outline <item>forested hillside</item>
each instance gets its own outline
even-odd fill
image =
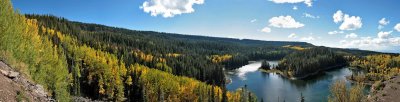
[[[0,60],[7,63],[13,68],[26,75],[33,81],[42,85],[48,91],[50,96],[58,101],[65,102],[72,101],[74,96],[106,101],[142,101],[149,102],[164,101],[173,102],[206,101],[210,102],[227,101],[232,102],[257,101],[257,97],[244,87],[234,91],[226,91],[224,70],[232,70],[247,64],[251,61],[264,60],[281,60],[278,66],[274,66],[285,75],[291,77],[301,77],[337,66],[346,65],[348,61],[352,61],[351,65],[368,70],[366,76],[357,76],[358,79],[370,80],[374,81],[386,79],[399,71],[399,58],[397,54],[375,55],[379,52],[320,47],[304,42],[267,41],[199,36],[147,31],[139,31],[101,25],[70,21],[64,18],[48,15],[40,15],[32,14],[22,15],[14,10],[10,0],[0,0]],[[270,65],[264,61],[261,66],[265,69],[269,69]]]
[[[372,83],[376,83],[379,84],[379,81],[386,80],[387,80],[396,75],[400,72],[400,56],[398,55],[379,54],[379,55],[359,56],[354,56],[349,58],[351,61],[350,66],[360,69],[364,70],[366,72],[365,74],[357,75],[353,75],[350,80],[354,80],[360,82]]]
[[[114,54],[125,62],[126,67],[131,64],[138,63],[149,67],[154,68],[177,75],[191,77],[214,85],[223,86],[225,77],[223,75],[222,68],[231,69],[238,68],[246,64],[251,60],[258,60],[262,59],[277,60],[282,58],[286,55],[296,50],[289,48],[282,47],[280,46],[289,44],[297,46],[311,47],[311,44],[300,42],[276,42],[268,41],[246,40],[223,38],[219,38],[196,36],[191,36],[175,34],[153,32],[147,31],[136,31],[94,24],[88,24],[76,22],[72,22],[65,19],[52,16],[29,15],[25,16],[32,19],[37,19],[40,26],[44,26],[70,36],[77,38],[77,43],[84,44],[93,48],[96,49]]]
[[[287,56],[282,59],[277,67],[277,69],[282,71],[284,75],[285,75],[291,78],[303,78],[313,74],[316,74],[317,72],[332,68],[337,67],[345,66],[347,63],[343,56],[344,55],[340,55],[336,52],[329,48],[323,47],[315,47],[310,49],[296,52],[291,54]]]
[[[159,101],[163,100],[172,102],[183,101],[256,101],[257,99],[253,94],[244,89],[233,92],[227,92],[223,87],[217,86],[223,83],[224,75],[219,73],[222,69],[219,64],[206,64],[212,62],[209,56],[205,56],[203,61],[185,53],[178,53],[178,50],[173,48],[169,51],[162,53],[165,50],[159,50],[160,46],[155,43],[147,42],[154,40],[140,39],[133,39],[136,37],[128,37],[131,39],[124,42],[117,42],[122,40],[128,36],[121,36],[121,33],[117,33],[112,41],[110,32],[100,30],[98,33],[81,30],[74,30],[74,28],[63,29],[64,32],[59,31],[62,26],[57,26],[45,25],[44,23],[33,18],[26,18],[13,10],[12,6],[9,0],[2,0],[0,3],[0,59],[14,68],[30,77],[33,81],[43,85],[45,89],[49,91],[50,96],[58,101],[71,101],[72,96],[79,96],[88,97],[94,99],[110,101]],[[197,80],[189,77],[201,79],[209,84]],[[179,63],[183,63],[175,66],[166,64],[170,64]],[[199,61],[194,65],[189,61]],[[173,61],[169,60],[168,58],[177,58]],[[151,53],[151,51],[161,51],[157,53]],[[180,68],[173,68],[170,66],[177,67],[181,64]],[[78,24],[72,27],[80,27]],[[207,71],[200,74],[199,71]],[[101,36],[90,36],[99,34]],[[204,70],[199,68],[209,68]],[[161,46],[161,48],[170,48]],[[184,52],[185,48],[180,50]],[[206,75],[201,74],[210,73]]]

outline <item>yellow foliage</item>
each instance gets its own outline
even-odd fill
[[[381,55],[371,55],[364,57],[358,58],[354,58],[352,62],[349,64],[352,66],[361,68],[367,70],[368,72],[364,80],[367,81],[376,81],[384,79],[390,78],[390,77],[398,74],[398,72],[396,69],[400,67],[400,56],[396,56],[384,54],[379,54]]]
[[[297,46],[288,45],[284,46],[281,46],[285,48],[290,48],[296,50],[301,50],[299,51],[304,50],[308,48],[304,48],[300,46]]]
[[[166,59],[164,58],[158,57],[158,58],[150,54],[147,54],[139,50],[135,50],[131,52],[133,53],[133,55],[138,58],[146,62],[150,62],[154,61],[162,63],[165,63],[166,61]]]
[[[171,57],[178,57],[182,55],[183,54],[175,53],[170,53],[166,54],[166,56]]]
[[[228,54],[224,54],[226,55],[212,55],[211,57],[211,61],[214,63],[220,63],[231,59],[233,56]]]
[[[135,70],[133,74],[134,75],[136,75],[140,73],[140,78],[139,83],[143,86],[146,91],[144,96],[146,96],[146,101],[154,102],[159,100],[160,102],[159,97],[163,96],[165,101],[166,100],[172,102],[180,102],[185,101],[183,102],[192,101],[210,101],[211,99],[212,98],[208,96],[208,91],[214,92],[215,94],[216,95],[212,97],[215,97],[217,101],[222,101],[222,89],[216,86],[214,86],[208,85],[202,82],[186,77],[177,76],[161,71],[155,69],[151,69],[145,66],[139,65],[140,64],[136,64],[131,66],[132,67],[130,68]]]
[[[110,99],[123,100],[124,94],[124,88],[123,83],[125,79],[124,78],[127,72],[124,62],[118,60],[117,56],[106,52],[100,51],[92,48],[84,44],[79,46],[76,39],[69,36],[53,30],[46,28],[47,31],[50,36],[55,36],[60,39],[61,42],[68,44],[67,51],[72,53],[77,61],[75,62],[83,62],[84,66],[81,70],[88,73],[87,77],[89,84],[97,84],[99,92],[98,93],[106,96]]]

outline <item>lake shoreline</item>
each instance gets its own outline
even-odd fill
[[[284,99],[288,102],[296,102],[300,96],[302,92],[305,98],[311,102],[323,102],[327,101],[327,97],[325,97],[329,95],[329,86],[336,81],[331,79],[342,79],[346,80],[345,76],[351,75],[352,71],[348,67],[338,68],[331,68],[326,67],[323,69],[330,69],[317,75],[312,77],[308,77],[302,80],[292,80],[286,77],[282,77],[282,72],[276,69],[267,70],[259,69],[262,63],[258,62],[257,63],[253,63],[240,68],[237,70],[226,70],[227,80],[231,81],[225,85],[228,91],[235,91],[240,88],[246,85],[249,90],[255,93],[260,100],[262,99],[269,102],[277,102],[279,96],[279,99]],[[276,65],[280,62],[276,61],[272,62],[268,61],[272,65]],[[354,85],[347,81],[346,81],[347,85]],[[341,63],[336,65],[342,65]]]
[[[349,65],[346,63],[338,65],[328,67],[323,69],[321,69],[315,72],[307,74],[297,77],[289,76],[285,74],[280,70],[276,69],[267,70],[263,69],[258,69],[261,70],[262,72],[271,73],[276,73],[288,79],[293,80],[299,80],[307,78],[313,76],[320,74],[320,72],[321,72],[334,69],[343,67]]]

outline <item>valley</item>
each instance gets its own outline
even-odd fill
[[[358,102],[370,100],[368,95],[373,95],[375,100],[382,98],[376,92],[389,89],[385,85],[397,87],[395,83],[387,83],[391,80],[398,81],[396,76],[400,74],[400,54],[354,49],[319,46],[306,42],[294,41],[271,41],[217,37],[150,31],[135,30],[92,23],[86,23],[48,14],[27,14],[21,13],[13,7],[12,0],[0,0],[0,65],[2,70],[0,91],[8,95],[0,95],[0,102],[29,101],[37,101],[78,102],[83,100],[98,101],[127,102],[253,102],[337,102]],[[20,79],[9,78],[10,73],[18,73]]]

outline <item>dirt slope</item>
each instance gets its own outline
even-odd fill
[[[41,85],[38,85],[28,80],[27,78],[11,68],[6,64],[2,61],[0,61],[0,102],[15,102],[19,101],[40,102],[44,102],[53,101],[46,93]]]
[[[397,76],[393,77],[389,80],[385,81],[381,84],[381,88],[377,89],[377,88],[375,85],[371,90],[371,94],[368,99],[369,99],[369,102],[400,102],[400,76]]]

